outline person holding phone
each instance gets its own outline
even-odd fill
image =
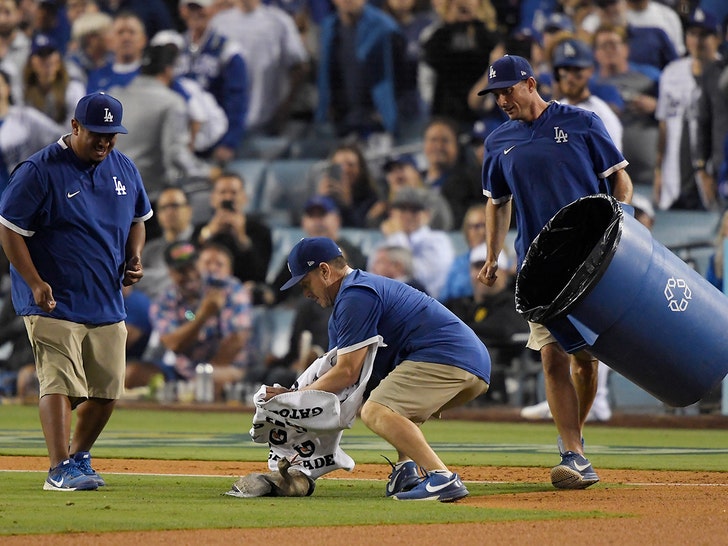
[[[245,212],[248,201],[243,178],[238,173],[226,172],[215,179],[210,199],[213,212],[209,220],[196,226],[191,239],[195,244],[199,245],[209,242],[216,242],[226,247],[233,256],[233,275],[243,282],[251,282],[255,287],[262,286],[265,280],[272,251],[271,229],[259,219],[253,217]],[[256,297],[261,298],[263,293],[258,293]]]
[[[344,144],[337,147],[330,156],[330,164],[318,184],[317,195],[329,197],[334,200],[341,213],[344,227],[354,227],[359,228],[368,227],[367,222],[369,214],[381,207],[387,206],[377,190],[375,182],[369,170],[362,151],[358,146],[351,144]]]

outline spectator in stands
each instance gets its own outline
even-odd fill
[[[309,56],[293,18],[287,13],[280,9],[257,0],[237,0],[232,8],[221,11],[210,22],[210,28],[229,39],[237,41],[243,48],[248,69],[250,101],[245,122],[248,130],[265,134],[280,134],[289,119],[291,109],[310,71]]]
[[[362,228],[367,226],[367,216],[372,208],[382,199],[378,192],[373,178],[370,173],[367,162],[359,146],[352,144],[343,144],[336,147],[330,157],[330,166],[323,174],[317,185],[317,194],[331,197],[336,203],[340,211],[344,226]]]
[[[368,222],[371,227],[378,228],[383,234],[388,235],[394,232],[396,227],[392,223],[390,215],[391,203],[401,189],[408,187],[413,188],[426,188],[430,202],[431,217],[430,228],[438,230],[449,231],[453,229],[452,212],[449,204],[437,190],[425,187],[422,174],[419,170],[415,158],[410,154],[402,154],[388,158],[385,162],[383,168],[385,183],[386,201],[381,201],[371,209],[368,215]]]
[[[726,137],[728,137],[728,56],[724,50],[719,60],[713,60],[703,64],[702,91],[698,100],[697,113],[697,129],[694,167],[701,182],[702,187],[714,186],[717,198],[724,204],[728,195],[723,184],[720,184],[720,173],[726,157],[725,150]],[[719,47],[722,38],[718,37]],[[728,30],[724,27],[723,34]],[[723,41],[724,47],[728,42]]]
[[[629,51],[624,28],[606,25],[598,28],[594,36],[594,52],[598,67],[597,80],[601,83],[608,83],[617,86],[626,106],[619,115],[623,126],[623,146],[625,158],[630,162],[630,175],[636,184],[652,185],[656,160],[658,125],[654,116],[658,94],[659,70],[647,65],[637,65],[628,61]]]
[[[438,298],[454,257],[454,251],[452,243],[446,232],[433,230],[429,226],[430,215],[429,204],[426,190],[418,188],[405,188],[400,191],[391,203],[392,208],[391,215],[394,223],[400,228],[384,239],[381,246],[390,245],[402,246],[410,249],[412,253],[414,266],[413,271],[414,278],[424,286],[428,294],[435,298]]]
[[[110,92],[125,104],[125,122],[127,126],[138,130],[133,138],[119,139],[116,146],[134,161],[141,174],[148,194],[152,202],[156,201],[162,188],[169,184],[176,185],[182,181],[196,178],[208,180],[217,174],[218,168],[213,168],[193,154],[186,103],[179,94],[170,89],[176,58],[176,50],[163,46],[151,46],[145,51],[138,76],[126,86],[111,88]]]
[[[522,340],[514,341],[513,336],[517,334],[527,335],[529,331],[528,323],[516,310],[513,304],[515,296],[512,286],[512,275],[508,273],[511,268],[508,260],[502,252],[499,258],[499,277],[492,286],[486,286],[477,280],[478,273],[485,263],[487,252],[485,243],[480,243],[469,251],[468,276],[471,286],[469,295],[444,300],[444,305],[470,327],[488,348],[493,366],[491,373],[491,388],[487,397],[502,403],[507,403],[504,369],[510,366],[511,360],[522,353],[524,349]]]
[[[0,397],[3,390],[9,395],[17,394],[19,399],[38,398],[38,383],[35,375],[34,354],[27,335],[23,318],[15,313],[9,291],[0,300],[0,346],[8,350],[0,361],[0,376],[2,380],[0,384]],[[2,266],[7,269],[7,262]]]
[[[686,44],[688,55],[667,65],[660,76],[658,100],[655,115],[659,122],[659,137],[657,143],[657,161],[654,179],[654,200],[660,209],[676,208],[687,209],[712,209],[718,205],[714,181],[704,170],[697,169],[700,156],[696,156],[699,115],[697,110],[699,98],[702,92],[702,77],[706,65],[717,60],[720,31],[717,21],[712,14],[696,9],[691,14],[686,29]]]
[[[368,269],[372,273],[400,281],[421,291],[426,293],[425,286],[414,278],[414,266],[412,250],[406,247],[395,245],[387,245],[376,248],[371,259],[371,264]]]
[[[228,132],[229,124],[227,115],[212,93],[203,88],[197,81],[185,76],[176,75],[169,86],[185,100],[189,121],[193,151],[202,156],[210,155],[209,151],[215,147]],[[172,49],[176,54],[179,61],[179,54],[185,47],[185,42],[183,36],[177,32],[169,30],[161,32],[154,36],[150,42],[150,46],[163,46]]]
[[[415,122],[426,119],[428,109],[425,105],[418,88],[418,68],[420,64],[422,55],[420,37],[423,29],[432,23],[435,17],[429,12],[417,11],[416,0],[387,0],[384,4],[384,10],[395,19],[406,41],[405,50],[401,73],[397,74],[399,88],[397,105],[400,118],[402,123]]]
[[[397,75],[400,70],[399,65],[404,59],[404,39],[396,22],[389,16],[365,0],[333,0],[337,11],[322,22],[320,37],[320,55],[318,68],[317,85],[319,98],[315,118],[318,123],[329,122],[333,125],[338,136],[352,135],[361,140],[371,139],[372,134],[393,136],[397,134],[400,120],[397,105]]]
[[[105,66],[113,64],[114,54],[110,47],[108,36],[113,25],[113,19],[107,14],[100,12],[87,12],[74,21],[72,27],[72,39],[66,59],[71,76],[87,85],[89,73]]]
[[[119,14],[127,12],[135,14],[143,24],[146,36],[150,37],[161,31],[173,28],[174,22],[169,7],[170,3],[163,0],[99,0],[98,3],[100,8],[105,12],[115,17]]]
[[[69,127],[74,114],[77,101],[86,94],[84,84],[77,80],[71,79],[58,47],[51,37],[41,34],[36,34],[33,38],[31,52],[23,71],[23,79],[24,100],[26,104],[45,114],[63,127]]]
[[[667,5],[654,0],[627,0],[628,6],[627,17],[627,21],[632,27],[639,28],[649,27],[663,29],[670,39],[679,57],[685,55],[686,51],[683,33],[683,26],[679,16],[675,10]]]
[[[423,150],[426,161],[426,168],[424,178],[425,186],[439,192],[449,204],[453,215],[453,225],[457,226],[462,224],[465,213],[469,206],[482,202],[482,189],[478,181],[480,170],[479,166],[469,159],[461,148],[458,139],[458,126],[448,118],[436,118],[430,120],[424,131],[423,144]]]
[[[0,0],[0,69],[6,70],[9,65],[13,74],[21,74],[30,53],[31,45],[29,37],[20,29],[20,11],[16,0]]]
[[[0,69],[0,196],[9,182],[10,174],[17,165],[29,156],[60,137],[64,134],[64,128],[42,113],[31,107],[14,105],[11,97],[10,76]]]
[[[560,42],[554,47],[552,63],[558,96],[561,103],[573,105],[596,113],[604,123],[605,127],[616,147],[621,151],[623,147],[623,127],[619,118],[606,102],[592,93],[589,86],[589,82],[594,73],[594,62],[593,53],[590,47],[580,40],[569,38]]]
[[[169,276],[164,256],[165,248],[175,242],[191,241],[194,228],[191,222],[192,218],[192,210],[188,197],[182,188],[176,187],[168,187],[161,190],[155,206],[155,211],[161,231],[161,236],[148,240],[145,245],[142,255],[144,266],[144,278],[136,285],[136,289],[154,299],[170,287],[172,282]]]
[[[114,87],[122,87],[128,85],[139,73],[145,48],[147,44],[147,37],[143,23],[139,17],[130,12],[120,12],[114,18],[108,37],[114,56],[113,62],[109,62],[99,68],[88,71],[87,92],[104,91]]]
[[[211,93],[225,112],[228,124],[227,130],[220,140],[206,152],[218,163],[225,164],[234,158],[236,150],[241,143],[246,127],[246,117],[249,106],[249,91],[251,74],[241,49],[231,38],[223,36],[210,25],[214,11],[213,0],[182,0],[179,7],[180,14],[187,27],[181,51],[176,74],[196,81],[202,88]]]
[[[477,114],[469,108],[467,98],[470,89],[488,67],[490,62],[502,56],[505,51],[501,44],[501,37],[496,31],[496,13],[490,0],[445,0],[440,9],[444,24],[438,27],[423,44],[423,59],[434,70],[436,79],[433,98],[430,110],[431,115],[449,117],[460,125],[459,132],[469,128],[477,118]]]
[[[629,48],[629,62],[652,65],[660,71],[670,62],[678,58],[677,50],[663,28],[646,26],[634,27],[629,24],[627,15],[628,9],[627,0],[597,0],[598,9],[584,20],[582,28],[591,36],[601,24],[605,24],[625,28],[627,36],[627,41]]]
[[[163,347],[174,354],[174,369],[180,377],[190,381],[194,376],[196,363],[211,363],[213,367],[213,379],[215,386],[216,400],[221,398],[225,385],[241,381],[252,364],[249,344],[252,326],[251,297],[249,290],[232,275],[232,256],[226,247],[212,242],[202,246],[198,254],[193,245],[187,242],[176,242],[167,248],[165,257],[174,286],[153,302],[150,311],[150,319]]]
[[[462,232],[468,248],[465,252],[455,257],[449,271],[440,295],[443,302],[457,298],[471,296],[473,293],[470,275],[470,256],[472,249],[481,244],[485,243],[486,226],[485,219],[485,207],[482,203],[471,206],[467,211],[462,226]]]
[[[232,274],[243,282],[250,282],[260,288],[259,284],[265,282],[272,251],[271,229],[261,220],[245,212],[248,199],[244,181],[241,175],[231,172],[225,172],[214,180],[210,201],[213,211],[210,220],[196,226],[191,240],[199,245],[209,242],[214,242],[225,246],[233,256]],[[255,303],[259,302],[260,294],[255,294]]]

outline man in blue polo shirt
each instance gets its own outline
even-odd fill
[[[78,100],[71,132],[28,158],[16,168],[0,201],[0,241],[11,264],[12,300],[17,314],[23,316],[33,349],[40,386],[39,414],[51,464],[43,489],[59,491],[94,490],[105,482],[92,468],[89,451],[104,428],[123,389],[125,364],[125,311],[122,286],[136,283],[144,275],[140,258],[145,238],[144,221],[153,215],[140,175],[131,160],[114,149],[117,133],[127,133],[122,123],[122,104],[105,93],[93,93]],[[75,432],[70,439],[72,410],[78,408]]]
[[[450,502],[468,496],[468,491],[457,474],[450,472],[427,442],[418,426],[447,408],[462,405],[487,391],[490,378],[490,357],[485,347],[473,331],[436,300],[404,283],[349,267],[339,248],[333,240],[323,237],[303,238],[290,252],[288,262],[292,277],[280,290],[285,290],[299,283],[305,296],[314,300],[322,307],[334,307],[329,323],[329,348],[337,347],[337,363],[330,371],[305,388],[337,393],[358,381],[369,345],[381,335],[386,345],[378,350],[367,389],[372,391],[361,409],[361,418],[368,427],[396,448],[398,457],[385,493],[398,500],[435,500]],[[267,387],[267,399],[289,389]],[[425,472],[424,478],[419,478],[419,468]]]
[[[489,66],[487,87],[478,94],[493,92],[497,103],[510,119],[493,131],[486,139],[482,174],[484,194],[489,197],[486,207],[486,229],[487,259],[478,276],[479,280],[490,287],[495,281],[498,268],[497,259],[503,247],[511,216],[511,204],[515,202],[518,235],[515,244],[520,269],[529,246],[549,220],[562,208],[577,199],[591,194],[608,193],[624,203],[632,199],[632,181],[624,169],[628,163],[611,139],[601,119],[594,113],[577,107],[546,101],[539,95],[532,67],[524,57],[506,55]],[[552,485],[564,489],[581,489],[600,481],[583,452],[582,430],[596,393],[598,360],[585,351],[569,356],[544,325],[529,323],[531,331],[527,346],[540,352],[543,365],[547,399],[559,434],[559,447],[562,459],[551,471]]]

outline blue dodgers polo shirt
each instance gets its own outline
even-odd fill
[[[594,113],[577,107],[553,102],[534,122],[508,121],[496,128],[486,139],[483,167],[483,192],[497,204],[514,197],[518,233],[514,244],[520,266],[531,243],[550,219],[563,207],[586,195],[612,192],[605,179],[615,171],[626,166],[627,162],[612,141],[601,119]]]
[[[43,315],[85,324],[107,324],[123,321],[126,315],[121,289],[125,266],[125,246],[132,222],[145,220],[152,216],[151,206],[138,171],[130,159],[114,149],[105,160],[95,166],[81,161],[63,141],[59,141],[37,152],[16,168],[0,201],[0,223],[24,236],[33,262],[42,279],[51,286],[56,304],[53,314],[46,314],[35,303],[31,290],[15,269],[11,267],[12,300],[18,315]]]
[[[471,329],[435,299],[401,282],[355,269],[343,281],[334,303],[333,313],[329,320],[329,348],[337,347],[340,351],[380,334],[387,346],[379,349],[374,363],[373,376],[380,379],[404,360],[409,360],[451,365],[468,371],[490,383],[491,362],[487,349]]]

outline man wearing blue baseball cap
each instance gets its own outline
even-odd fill
[[[592,112],[572,106],[546,101],[539,95],[532,68],[526,59],[518,56],[504,56],[489,66],[487,87],[481,93],[493,93],[497,104],[509,118],[486,138],[482,173],[483,193],[489,198],[486,204],[486,241],[488,252],[486,261],[478,276],[479,280],[489,286],[494,284],[498,270],[497,258],[502,250],[511,219],[512,202],[516,207],[517,237],[515,242],[519,270],[529,246],[544,226],[560,209],[579,198],[592,194],[607,193],[624,202],[632,200],[632,182],[625,169],[628,163],[612,140],[600,118]],[[531,331],[527,346],[540,352],[543,365],[547,398],[559,435],[558,443],[562,461],[550,471],[554,487],[565,489],[582,489],[600,481],[583,451],[582,430],[596,393],[597,381],[597,360],[585,351],[570,356],[542,324],[529,323]]]
[[[131,160],[114,149],[117,133],[127,133],[122,123],[123,107],[117,99],[103,93],[94,93],[79,99],[71,125],[72,131],[31,156],[16,167],[0,200],[0,241],[11,264],[12,300],[17,314],[23,316],[35,356],[40,387],[39,414],[51,464],[43,489],[54,491],[94,490],[106,483],[91,466],[90,450],[111,416],[116,401],[123,392],[126,332],[122,286],[136,283],[143,276],[141,254],[145,238],[144,221],[153,215],[140,175]],[[78,409],[74,433],[71,439],[72,410]]]
[[[335,241],[323,237],[303,238],[290,252],[288,262],[292,277],[281,289],[285,290],[299,283],[306,298],[314,299],[321,307],[334,307],[329,323],[329,349],[337,349],[337,365],[305,388],[337,393],[358,381],[369,345],[382,337],[386,346],[379,349],[374,362],[371,380],[367,387],[371,392],[361,411],[361,418],[369,428],[396,448],[399,457],[386,488],[386,495],[399,500],[436,500],[450,502],[468,496],[468,491],[457,474],[451,472],[428,444],[419,426],[432,416],[438,416],[443,409],[462,405],[487,391],[490,378],[490,358],[485,347],[471,329],[435,299],[401,282],[349,267]],[[267,387],[267,399],[289,389]]]

